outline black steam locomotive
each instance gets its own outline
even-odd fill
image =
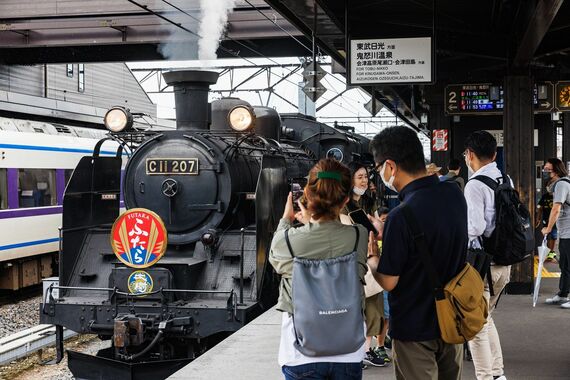
[[[280,116],[275,110],[265,107],[253,107],[241,99],[227,98],[208,103],[209,85],[217,81],[218,73],[201,71],[175,71],[164,74],[165,81],[174,86],[176,97],[177,129],[173,131],[135,132],[123,130],[129,123],[129,115],[118,108],[107,113],[107,124],[112,133],[97,144],[93,156],[84,157],[73,172],[64,197],[61,241],[59,285],[48,288],[40,313],[40,322],[57,325],[58,361],[63,355],[63,327],[82,333],[96,334],[102,339],[112,339],[111,347],[94,356],[68,351],[69,367],[76,378],[164,378],[272,306],[276,302],[279,281],[267,259],[272,234],[282,213],[290,179],[305,176],[318,157],[331,156],[346,162],[355,158],[366,159],[367,140],[353,133],[335,129],[298,115]],[[119,215],[121,186],[126,210],[142,208],[154,211],[164,222],[168,235],[167,251],[157,264],[144,269],[153,280],[153,292],[134,295],[127,284],[135,269],[118,260],[109,241],[112,225]],[[116,157],[101,157],[99,151],[107,139],[120,142]],[[133,149],[123,172],[123,150]]]

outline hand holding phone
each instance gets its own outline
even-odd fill
[[[373,232],[374,236],[378,236],[378,232],[372,223],[369,219],[366,213],[362,209],[358,209],[353,211],[348,214],[352,221],[356,224],[360,224],[364,226],[369,232]]]

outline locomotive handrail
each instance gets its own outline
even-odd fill
[[[101,147],[105,141],[117,141],[112,137],[105,137],[97,142],[94,148],[93,153],[93,157],[99,157]],[[120,158],[122,154],[123,148],[124,147],[120,144],[117,150],[116,154],[116,158]]]
[[[138,294],[118,291],[117,288],[96,288],[84,287],[62,286],[50,286],[50,288],[55,289],[79,290],[92,291],[112,291],[116,294],[124,295],[129,296],[147,296],[152,294],[156,294],[161,292],[170,293],[193,293],[216,294],[229,294],[235,291],[232,289],[227,291],[217,290],[208,290],[186,289],[160,289],[154,292]]]
[[[215,153],[213,148],[209,146],[199,139],[198,139],[194,136],[184,134],[183,137],[184,137],[198,144],[199,144],[208,151],[209,154],[213,157],[215,157]]]

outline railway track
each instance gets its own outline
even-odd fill
[[[0,339],[0,365],[5,365],[15,360],[29,355],[41,349],[55,345],[56,338],[55,335],[55,326],[42,324],[30,328]],[[78,334],[73,331],[64,329],[64,340]]]

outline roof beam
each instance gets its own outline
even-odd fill
[[[530,16],[526,29],[521,39],[512,63],[512,67],[525,67],[529,65],[556,15],[564,0],[539,0],[534,11]]]

